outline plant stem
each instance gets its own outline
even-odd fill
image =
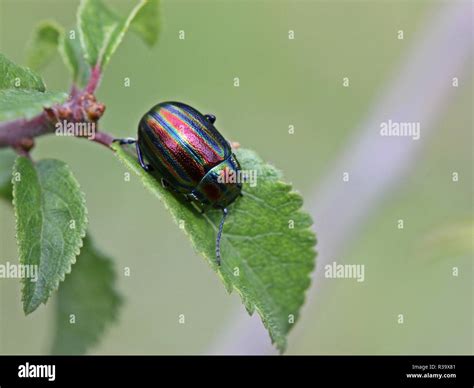
[[[101,144],[107,147],[109,149],[115,137],[110,134],[106,132],[98,131],[95,135],[95,137],[91,139],[91,141]]]
[[[30,119],[19,119],[7,122],[0,122],[0,148],[11,147],[20,153],[27,154],[34,145],[34,138],[47,134],[55,133],[57,125],[61,126],[62,122],[77,123],[97,123],[104,112],[105,106],[96,100],[94,93],[100,81],[101,72],[99,67],[95,66],[92,70],[90,79],[85,89],[81,91],[73,84],[70,91],[69,99],[62,104],[46,108],[38,115]],[[114,136],[105,132],[97,131],[89,140],[103,145],[109,148],[114,140]]]
[[[101,77],[101,73],[99,65],[97,65],[92,68],[89,80],[85,90],[87,93],[94,94],[94,93],[98,86],[100,82]]]
[[[37,137],[48,134],[53,134],[55,130],[53,123],[45,112],[42,113],[29,120],[25,120],[23,119],[0,123],[0,148],[11,147],[18,151],[22,149],[25,142],[25,140],[32,140]],[[99,144],[101,144],[109,148],[115,138],[113,135],[102,131],[97,131],[94,136],[90,140]]]
[[[42,111],[42,113],[29,120],[22,119],[0,123],[0,148],[7,147],[12,147],[14,148],[19,146],[23,139],[31,139],[46,134],[54,132],[54,127],[49,120],[46,113]]]

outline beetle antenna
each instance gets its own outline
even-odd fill
[[[228,212],[227,208],[223,208],[223,215],[220,223],[218,232],[216,240],[216,257],[217,263],[220,267],[221,264],[220,247],[220,242],[222,234],[224,224],[227,214],[228,216]]]

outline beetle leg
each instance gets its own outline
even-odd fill
[[[136,150],[138,158],[138,160],[141,166],[144,170],[148,172],[152,171],[152,167],[148,164],[145,164],[140,147],[139,146],[138,142],[136,142]]]
[[[204,115],[206,119],[210,122],[212,123],[210,124],[214,124],[216,120],[216,116],[212,114],[208,114]]]
[[[224,224],[227,214],[228,216],[228,212],[227,208],[223,208],[222,211],[223,211],[223,215],[220,223],[216,239],[216,260],[219,267],[221,264],[220,246],[220,242],[222,234]]]
[[[117,138],[113,139],[113,142],[119,142],[120,145],[128,144],[132,144],[136,143],[136,139],[132,138]]]
[[[197,201],[198,199],[194,193],[192,192],[188,194],[184,194],[184,196],[188,202]]]
[[[161,178],[161,184],[164,189],[168,189],[170,186],[170,184],[163,178]]]

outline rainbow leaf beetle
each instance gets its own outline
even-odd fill
[[[151,108],[141,119],[139,123],[137,139],[128,138],[124,139],[114,139],[122,144],[135,144],[139,163],[146,172],[157,172],[161,178],[162,185],[185,197],[189,201],[194,201],[200,204],[203,213],[209,207],[221,209],[223,213],[216,237],[216,260],[219,266],[221,262],[220,243],[224,224],[228,211],[227,207],[242,195],[242,183],[237,180],[229,182],[221,178],[230,174],[237,176],[241,168],[239,162],[233,153],[230,144],[219,132],[214,125],[216,117],[210,114],[203,115],[193,107],[180,102],[162,102]]]

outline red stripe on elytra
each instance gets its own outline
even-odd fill
[[[195,182],[199,182],[204,175],[205,172],[201,165],[195,161],[186,149],[183,149],[182,145],[174,139],[167,129],[162,126],[155,120],[150,118],[147,123],[152,129],[160,140],[166,149],[168,149],[168,154],[179,167]],[[171,174],[176,167],[177,166],[167,166]],[[174,174],[178,180],[183,179],[178,175]]]
[[[164,156],[159,155],[159,152],[157,155],[160,160],[165,166],[167,170],[177,178],[182,181],[182,178],[178,175],[173,173],[175,169],[168,161]],[[147,125],[156,133],[158,128],[149,121],[147,121]],[[145,136],[145,141],[150,144],[150,147],[155,147],[152,140],[149,136]],[[174,160],[173,156],[171,154],[170,157]],[[156,122],[156,126],[159,126],[158,122],[157,124]]]
[[[215,149],[210,145],[206,141],[202,136],[197,133],[195,129],[190,126],[184,121],[175,114],[165,109],[160,112],[166,120],[187,140],[188,144],[196,150],[199,154],[199,156],[204,163],[214,164],[218,163],[222,161],[222,156],[217,153]]]

